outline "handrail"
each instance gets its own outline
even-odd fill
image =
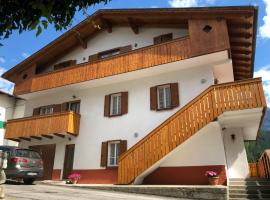
[[[216,118],[221,114],[226,111],[238,110],[262,107],[265,109],[266,105],[260,77],[255,79],[252,79],[210,86],[198,96],[183,107],[177,112],[166,120],[123,154],[119,157],[118,180],[119,184],[128,184],[137,176],[168,153]]]

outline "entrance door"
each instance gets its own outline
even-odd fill
[[[68,144],[70,145],[66,145],[65,154],[63,170],[63,179],[67,179],[68,177],[72,172],[73,168],[74,152],[75,148],[75,144]]]
[[[41,145],[29,146],[29,148],[34,150],[40,153],[41,156],[44,164],[44,174],[43,178],[44,180],[48,180],[52,179],[53,168],[54,164],[55,150],[56,146],[55,144],[52,144],[48,145]]]

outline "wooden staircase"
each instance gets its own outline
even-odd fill
[[[233,111],[256,108],[263,108],[263,113],[266,108],[266,103],[261,81],[260,77],[255,79],[251,79],[215,85],[211,86],[169,118],[132,147],[126,152],[120,156],[118,166],[118,184],[130,184],[140,175],[162,158],[192,136],[194,134],[211,122],[217,119],[218,116],[227,111]]]

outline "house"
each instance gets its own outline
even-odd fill
[[[18,144],[19,143],[10,140],[6,140],[4,139],[5,131],[5,125],[7,120],[14,118],[23,117],[24,105],[24,100],[23,100],[12,95],[3,91],[0,91],[0,145],[6,145],[17,146]]]
[[[139,9],[109,9],[98,11],[22,62],[3,74],[3,78],[15,83],[14,95],[26,100],[25,104],[24,117],[7,121],[5,138],[19,142],[20,147],[28,147],[41,152],[45,163],[45,179],[66,179],[71,172],[79,172],[82,176],[81,183],[155,184],[207,184],[207,179],[204,175],[206,170],[216,170],[219,174],[219,182],[224,185],[229,178],[248,178],[250,173],[244,145],[245,140],[256,140],[266,105],[261,79],[253,77],[257,19],[257,8],[252,6],[235,7],[189,8]]]

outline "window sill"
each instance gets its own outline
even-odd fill
[[[106,169],[117,169],[119,167],[117,166],[107,166]]]
[[[167,108],[157,108],[156,111],[162,111],[171,110],[175,108],[176,107],[169,107]]]

